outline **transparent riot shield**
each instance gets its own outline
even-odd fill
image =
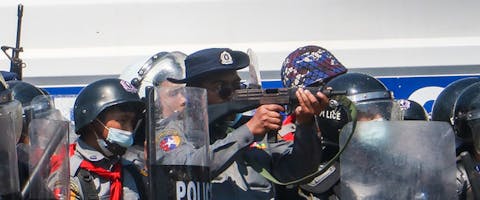
[[[454,140],[454,134],[449,124],[444,122],[410,121],[371,121],[367,122],[358,122],[353,136],[340,158],[341,173],[341,199],[456,199],[456,164]],[[352,128],[351,124],[347,124],[340,135],[340,146],[344,146],[348,138],[348,134]]]
[[[17,158],[16,151],[16,145],[21,128],[21,103],[15,100],[0,104],[0,135],[2,135],[2,139],[0,141],[0,188],[0,199],[14,199],[19,197],[20,191],[18,168]],[[20,123],[18,126],[18,121]]]
[[[209,150],[208,146],[209,142],[206,94],[206,89],[186,87],[160,87],[155,88],[153,117],[146,122],[150,124],[148,152],[150,180],[151,186],[150,191],[151,199],[210,199],[209,154]]]
[[[68,145],[69,121],[64,118],[59,110],[55,109],[52,99],[47,96],[38,96],[33,99],[31,103],[30,115],[31,119],[29,126],[30,147],[29,152],[29,178],[22,191],[22,197],[27,198],[52,199],[69,199],[69,160]]]

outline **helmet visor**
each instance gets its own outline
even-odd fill
[[[390,100],[376,100],[372,101],[361,102],[356,104],[357,112],[357,120],[360,121],[384,120],[403,120],[402,111],[399,105],[396,101]]]

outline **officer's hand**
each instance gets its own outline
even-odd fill
[[[257,108],[254,115],[246,124],[252,134],[257,135],[261,135],[266,133],[267,131],[272,130],[278,130],[281,128],[282,122],[282,117],[279,112],[281,112],[285,110],[282,106],[274,104],[270,104],[268,105],[263,105]]]
[[[318,97],[315,97],[310,91],[306,90],[304,90],[300,88],[296,91],[296,95],[299,102],[299,106],[295,109],[296,119],[297,123],[302,124],[308,123],[306,124],[308,124],[313,122],[314,116],[320,114],[320,112],[324,110],[328,104],[328,99],[323,93],[319,92],[315,95]]]

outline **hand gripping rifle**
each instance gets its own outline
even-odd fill
[[[19,56],[20,52],[24,52],[22,47],[20,47],[20,42],[21,28],[23,13],[23,6],[22,4],[18,4],[17,17],[18,15],[17,21],[17,25],[16,42],[15,47],[5,46],[1,46],[2,50],[9,59],[11,62],[10,68],[10,72],[12,72],[16,74],[18,79],[21,80],[23,76],[22,69],[25,65],[25,63],[21,60]],[[11,48],[12,52],[11,56],[6,52]]]

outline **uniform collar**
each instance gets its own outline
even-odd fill
[[[85,159],[91,162],[96,162],[101,160],[105,158],[105,156],[100,152],[95,149],[80,139],[78,139],[77,142],[76,151]]]

